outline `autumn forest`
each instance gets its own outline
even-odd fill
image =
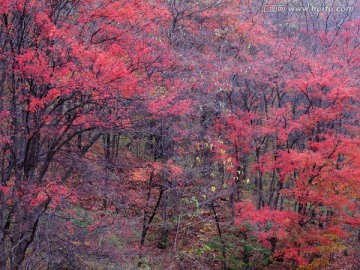
[[[243,270],[360,270],[360,6],[357,0],[296,0],[292,1],[212,0],[0,0],[0,270],[119,270],[123,269],[186,270],[196,269]]]

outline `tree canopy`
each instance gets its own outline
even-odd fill
[[[360,214],[360,89],[360,7],[357,1],[315,1],[269,2],[218,0],[0,0],[0,269],[252,269],[355,269],[359,268]]]

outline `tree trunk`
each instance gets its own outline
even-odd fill
[[[165,172],[163,172],[162,179],[162,195],[163,193],[162,200],[162,229],[160,241],[159,240],[158,247],[161,248],[166,248],[168,245],[168,236],[169,232],[167,216],[168,198],[167,190],[168,182],[167,177]]]

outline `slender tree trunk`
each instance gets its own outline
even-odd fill
[[[258,172],[259,177],[258,178],[258,202],[257,209],[260,209],[265,206],[264,200],[263,189],[263,176],[261,172]]]
[[[167,216],[168,198],[167,190],[168,182],[167,177],[165,172],[163,172],[162,179],[162,194],[163,192],[162,201],[162,229],[160,241],[158,244],[158,247],[161,248],[166,248],[168,244],[168,236],[169,232]]]
[[[273,204],[273,210],[277,210],[278,204],[279,203],[280,191],[281,191],[283,187],[283,183],[279,180],[278,181],[277,188],[275,194],[276,192],[275,198]],[[280,207],[282,211],[282,200],[281,202],[281,207]]]
[[[159,195],[159,196],[157,201],[150,216],[148,218],[148,213],[147,209],[149,205],[151,196],[152,182],[154,174],[154,171],[152,171],[149,179],[149,185],[148,189],[147,200],[146,205],[144,210],[143,225],[140,243],[142,247],[144,244],[148,230],[151,224],[154,217],[155,217],[156,213],[161,201],[163,193],[161,189]]]
[[[5,249],[5,237],[3,233],[4,232],[0,232],[0,270],[6,270],[7,256],[6,258]]]
[[[226,257],[227,259],[226,250],[226,246],[224,240],[222,236],[222,231],[220,225],[220,221],[217,213],[215,207],[214,203],[212,201],[211,206],[211,208],[213,212],[214,217],[217,230],[219,238],[220,238],[221,245],[222,245],[221,249],[222,255],[222,266],[223,270],[226,270],[227,268]]]

